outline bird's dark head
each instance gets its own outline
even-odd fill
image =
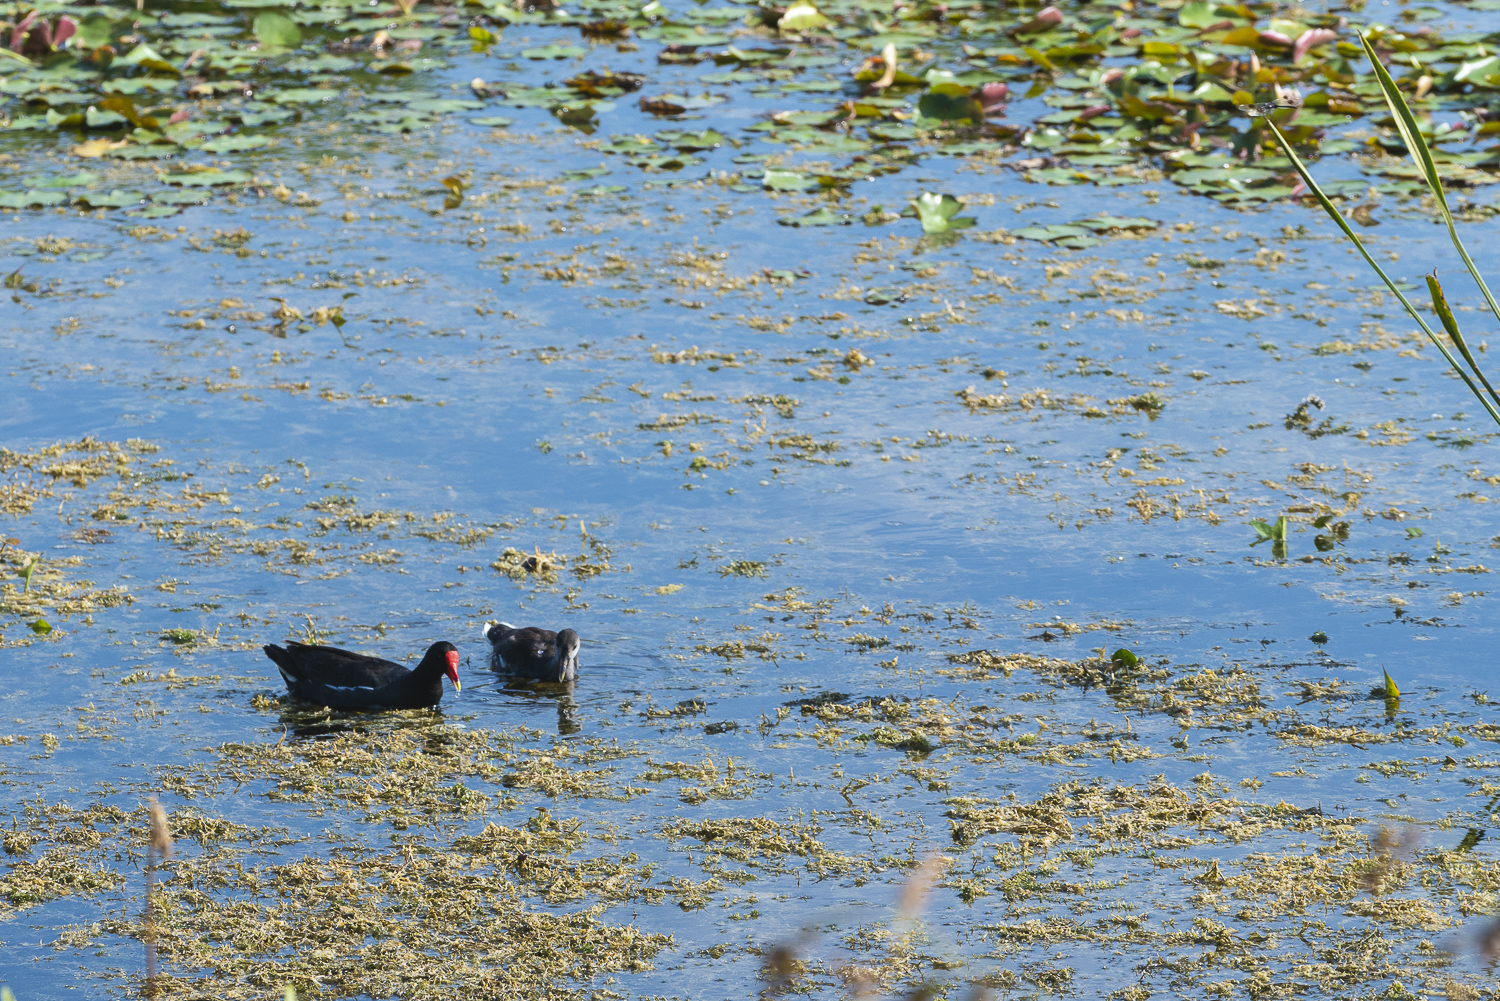
[[[561,631],[557,634],[559,683],[573,682],[577,677],[579,665],[578,658],[581,642],[577,633],[573,629],[569,628]]]
[[[451,643],[441,640],[431,646],[424,657],[421,667],[440,671],[452,681],[456,692],[461,692],[461,684],[458,673],[459,655],[457,648]]]

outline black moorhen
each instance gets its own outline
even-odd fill
[[[503,622],[484,623],[482,635],[491,643],[490,666],[492,670],[541,681],[563,683],[574,681],[577,677],[580,640],[577,633],[570,628],[557,632],[531,627],[519,628]]]
[[[263,651],[278,667],[291,694],[300,699],[337,709],[405,709],[437,706],[443,696],[443,675],[451,679],[456,691],[462,690],[457,669],[459,656],[455,645],[444,641],[432,645],[414,670],[384,659],[359,654],[333,647],[289,642],[285,648],[273,644],[264,646]]]

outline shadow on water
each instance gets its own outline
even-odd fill
[[[292,703],[282,709],[278,717],[280,725],[277,729],[284,735],[299,739],[312,740],[353,735],[388,733],[394,731],[439,734],[454,723],[445,717],[441,708],[368,711],[330,709],[305,703]]]

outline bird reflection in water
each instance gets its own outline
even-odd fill
[[[563,683],[534,682],[523,678],[508,679],[502,690],[506,694],[538,703],[542,703],[549,699],[556,701],[558,735],[569,736],[579,733],[582,729],[578,703],[574,697],[575,683],[571,681]]]
[[[441,709],[393,710],[376,713],[338,710],[310,706],[304,703],[292,703],[283,707],[278,719],[284,738],[311,740],[330,738],[353,734],[393,730],[424,731],[445,725],[445,718]]]

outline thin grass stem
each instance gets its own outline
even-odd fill
[[[1500,397],[1488,380],[1472,355],[1462,334],[1435,273],[1426,277],[1435,312],[1465,360],[1493,399],[1500,404]]]
[[[1459,361],[1432,329],[1409,299],[1373,258],[1360,239],[1310,174],[1306,166],[1297,155],[1283,133],[1270,118],[1266,116],[1265,121],[1278,145],[1292,163],[1305,184],[1366,262],[1371,267],[1452,367],[1496,424],[1500,427],[1500,411],[1484,394]]]
[[[1494,317],[1500,318],[1500,308],[1457,233],[1455,223],[1447,202],[1431,150],[1421,136],[1420,129],[1413,112],[1365,34],[1360,34],[1360,39],[1403,140],[1425,180],[1435,199],[1451,240],[1469,272],[1479,287]]]

